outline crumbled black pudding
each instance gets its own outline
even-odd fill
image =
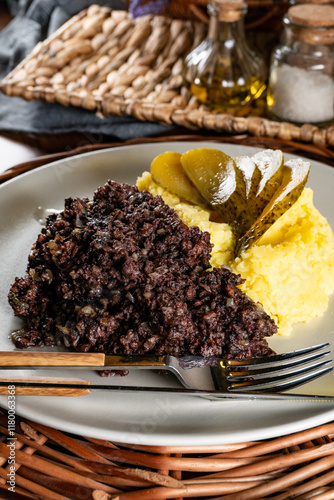
[[[109,181],[97,190],[92,201],[85,199],[66,199],[63,213],[50,215],[31,251],[26,276],[15,279],[9,293],[9,301],[16,315],[25,319],[25,328],[13,334],[14,345],[21,347],[63,344],[78,351],[93,351],[128,354],[157,354],[217,356],[240,358],[272,354],[264,337],[277,333],[272,319],[256,304],[237,288],[242,279],[224,267],[210,270],[210,254],[212,247],[209,234],[194,227],[187,227],[161,199],[129,185]]]

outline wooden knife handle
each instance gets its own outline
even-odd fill
[[[90,382],[80,379],[70,379],[50,377],[46,378],[38,377],[7,377],[1,377],[0,382],[5,382],[9,385],[0,385],[0,395],[9,395],[14,396],[18,395],[51,396],[80,396],[88,394],[91,392],[89,388]],[[65,383],[68,384],[83,385],[82,389],[77,387],[73,388],[63,387],[51,387],[47,385],[50,384],[61,384]],[[14,385],[19,382],[30,383],[43,383],[44,387],[23,386],[25,387]]]

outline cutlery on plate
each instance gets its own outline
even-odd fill
[[[6,394],[8,384],[15,385],[16,394],[32,394],[47,395],[48,390],[52,390],[52,395],[65,395],[67,389],[69,395],[83,395],[94,389],[124,391],[168,392],[231,398],[258,398],[291,399],[291,397],[334,400],[334,396],[328,397],[282,394],[283,391],[293,389],[325,374],[329,373],[332,369],[328,343],[268,357],[239,360],[229,360],[191,356],[180,358],[169,356],[144,355],[118,356],[101,353],[23,352],[0,352],[0,369],[45,369],[57,367],[74,370],[161,370],[173,373],[184,387],[179,389],[151,387],[93,384],[80,379],[21,378],[12,376],[0,379],[0,394]]]

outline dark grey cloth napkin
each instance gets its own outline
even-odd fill
[[[106,136],[120,140],[125,140],[137,137],[154,136],[170,131],[174,128],[154,123],[139,121],[130,117],[111,116],[101,119],[92,112],[86,111],[80,108],[70,107],[38,101],[27,102],[21,98],[8,97],[0,92],[0,131],[40,134],[55,134],[77,132],[87,134]],[[102,5],[106,5],[115,9],[125,9],[126,0],[97,0],[91,1],[83,0],[8,0],[8,5],[14,17],[13,21],[0,33],[0,80],[19,63],[23,58],[27,56],[38,42],[44,39],[75,14],[93,3]]]

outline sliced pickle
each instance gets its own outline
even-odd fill
[[[182,166],[186,174],[194,185],[211,206],[220,214],[224,221],[230,225],[235,233],[239,236],[245,232],[245,228],[249,222],[249,216],[246,203],[246,187],[243,174],[236,166],[234,160],[229,156],[219,150],[208,148],[201,148],[188,151],[181,156],[181,160]]]
[[[270,201],[265,207],[262,213],[252,226],[239,241],[236,246],[235,252],[236,256],[248,249],[250,245],[256,242],[274,223],[282,215],[296,202],[304,188],[308,178],[310,167],[310,162],[300,159],[292,159],[285,163],[283,170],[283,175],[281,184]]]
[[[244,179],[245,185],[245,189],[246,199],[251,199],[251,193],[255,194],[258,188],[258,185],[261,179],[261,175],[260,171],[254,162],[253,159],[248,156],[241,156],[239,157],[235,157],[234,159],[236,166],[242,173]]]
[[[260,171],[261,173],[261,179],[254,197],[254,219],[258,218],[270,200],[271,200],[282,181],[284,161],[282,150],[265,150],[253,155],[252,159]]]
[[[150,170],[153,180],[158,184],[180,198],[207,210],[211,209],[209,203],[204,199],[185,174],[181,162],[181,154],[176,152],[165,152],[155,157],[151,164]]]
[[[277,219],[287,211],[298,198],[306,184],[310,168],[310,163],[301,159],[290,160],[284,166],[283,153],[278,150],[266,150],[255,154],[252,158],[245,156],[233,158],[219,150],[211,148],[199,148],[188,151],[182,155],[175,152],[166,152],[156,157],[151,164],[151,173],[153,180],[184,200],[209,210],[215,210],[212,217],[221,217],[221,221],[229,224],[234,232],[238,240],[235,250],[236,257],[245,251],[265,233]]]
[[[246,192],[246,198],[248,217],[247,223],[245,223],[244,229],[246,232],[255,220],[255,196],[258,189],[259,184],[261,180],[261,171],[251,158],[247,156],[235,157],[234,159],[237,168],[242,174],[244,179]]]

